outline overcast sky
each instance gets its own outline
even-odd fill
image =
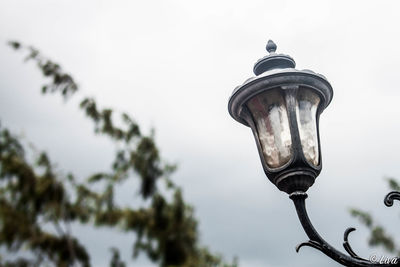
[[[366,246],[368,232],[348,212],[349,207],[359,207],[372,212],[392,233],[398,233],[399,207],[386,208],[381,200],[388,191],[383,176],[400,177],[399,157],[400,145],[400,48],[400,3],[396,1],[191,1],[175,0],[121,1],[34,1],[2,0],[0,4],[0,119],[3,125],[23,134],[40,149],[46,150],[61,170],[70,171],[83,177],[93,171],[107,169],[115,148],[106,139],[92,135],[92,125],[76,107],[81,96],[94,96],[101,105],[129,112],[146,132],[155,127],[157,140],[163,157],[180,165],[173,178],[184,190],[185,199],[194,206],[200,222],[201,242],[230,259],[236,254],[241,266],[259,267],[280,266],[338,266],[333,261],[314,249],[306,247],[296,254],[295,245],[308,239],[301,228],[290,199],[265,178],[250,129],[234,121],[228,114],[227,103],[232,90],[253,75],[253,64],[266,54],[265,43],[272,38],[278,45],[277,52],[292,55],[299,69],[311,69],[326,76],[334,88],[334,98],[319,120],[324,168],[309,192],[308,205],[309,215],[322,236],[340,250],[344,230],[351,225],[359,229],[349,237],[354,249],[365,258],[382,251]],[[57,62],[78,81],[82,91],[65,104],[58,95],[41,97],[39,90],[44,81],[34,63],[23,64],[23,54],[14,52],[4,44],[9,40],[17,40],[36,47]],[[106,266],[110,257],[109,246],[119,246],[131,266],[154,266],[144,256],[134,263],[130,257],[134,235],[119,234],[109,230],[95,231],[76,226],[72,230],[89,246],[94,266]],[[122,188],[119,197],[121,202],[135,205],[137,188]]]

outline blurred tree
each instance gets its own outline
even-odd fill
[[[232,263],[226,263],[220,255],[211,253],[208,249],[199,245],[197,223],[192,207],[183,200],[181,189],[169,179],[176,166],[164,163],[160,156],[152,133],[146,136],[142,133],[138,124],[127,114],[121,114],[121,125],[117,126],[113,119],[116,115],[111,108],[100,109],[93,98],[83,98],[79,106],[94,124],[95,133],[109,138],[116,144],[117,150],[111,169],[107,172],[95,173],[86,179],[76,179],[72,174],[62,175],[55,168],[46,153],[37,153],[33,164],[27,155],[24,143],[7,129],[0,125],[0,245],[8,255],[15,253],[13,259],[0,257],[0,266],[90,266],[90,256],[85,247],[71,231],[70,223],[78,223],[94,226],[106,226],[136,233],[137,238],[134,242],[133,257],[143,252],[153,261],[162,266],[216,266],[233,267],[238,265],[235,258]],[[71,76],[63,71],[59,65],[41,55],[37,49],[24,46],[14,41],[8,44],[16,50],[21,50],[27,53],[26,61],[35,61],[45,77],[49,78],[50,82],[42,87],[42,94],[60,93],[65,100],[71,97],[78,89],[78,85]],[[132,177],[139,178],[141,198],[150,200],[148,206],[137,208],[119,206],[115,201],[114,191],[116,187]],[[117,248],[111,248],[112,257],[110,263],[111,267],[123,267],[127,264],[121,259]],[[28,255],[20,253],[23,248],[29,251]],[[159,190],[162,182],[165,186],[166,190]],[[50,231],[50,226],[54,226],[55,231]]]
[[[367,243],[371,246],[379,246],[388,252],[396,254],[400,257],[400,248],[396,245],[394,240],[391,235],[387,233],[384,227],[376,223],[372,215],[368,212],[355,208],[350,208],[350,214],[355,217],[359,219],[361,223],[367,227],[370,231],[370,235]],[[388,183],[390,188],[395,191],[400,191],[400,185],[395,179],[391,178],[387,178]]]

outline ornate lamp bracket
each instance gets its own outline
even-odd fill
[[[357,230],[354,228],[347,228],[344,234],[344,239],[343,246],[348,255],[341,252],[336,249],[324,240],[318,233],[313,226],[308,216],[305,203],[305,199],[307,198],[307,193],[298,191],[288,195],[293,200],[296,210],[298,216],[304,230],[310,240],[300,244],[295,248],[297,253],[301,247],[306,246],[312,247],[319,250],[332,259],[345,266],[355,267],[358,266],[400,266],[399,260],[394,263],[380,263],[372,262],[357,255],[351,247],[348,241],[348,237],[351,232]],[[384,204],[389,207],[393,205],[394,200],[400,200],[400,192],[392,191],[384,197]]]

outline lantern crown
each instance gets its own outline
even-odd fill
[[[293,58],[287,55],[274,53],[276,52],[277,46],[272,40],[269,40],[266,46],[266,49],[269,53],[270,54],[260,59],[256,62],[254,66],[253,71],[255,75],[259,75],[267,71],[274,69],[291,68],[295,68],[296,64]]]

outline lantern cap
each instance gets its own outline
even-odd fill
[[[247,126],[249,126],[245,119],[241,114],[246,102],[252,97],[266,90],[291,84],[292,85],[301,85],[312,89],[318,91],[322,98],[322,110],[328,106],[333,96],[333,91],[331,85],[324,76],[311,70],[306,69],[300,70],[295,69],[295,61],[290,56],[282,54],[277,54],[275,53],[277,46],[272,40],[269,40],[266,46],[266,50],[270,53],[269,54],[256,62],[253,69],[256,76],[249,78],[242,84],[235,88],[229,100],[228,107],[229,112],[232,117],[239,122]]]
[[[259,75],[267,71],[274,69],[291,68],[295,68],[296,64],[293,58],[287,55],[274,53],[276,52],[277,46],[272,40],[269,40],[266,46],[266,49],[269,53],[270,54],[260,59],[256,62],[254,66],[253,71],[255,75]]]

